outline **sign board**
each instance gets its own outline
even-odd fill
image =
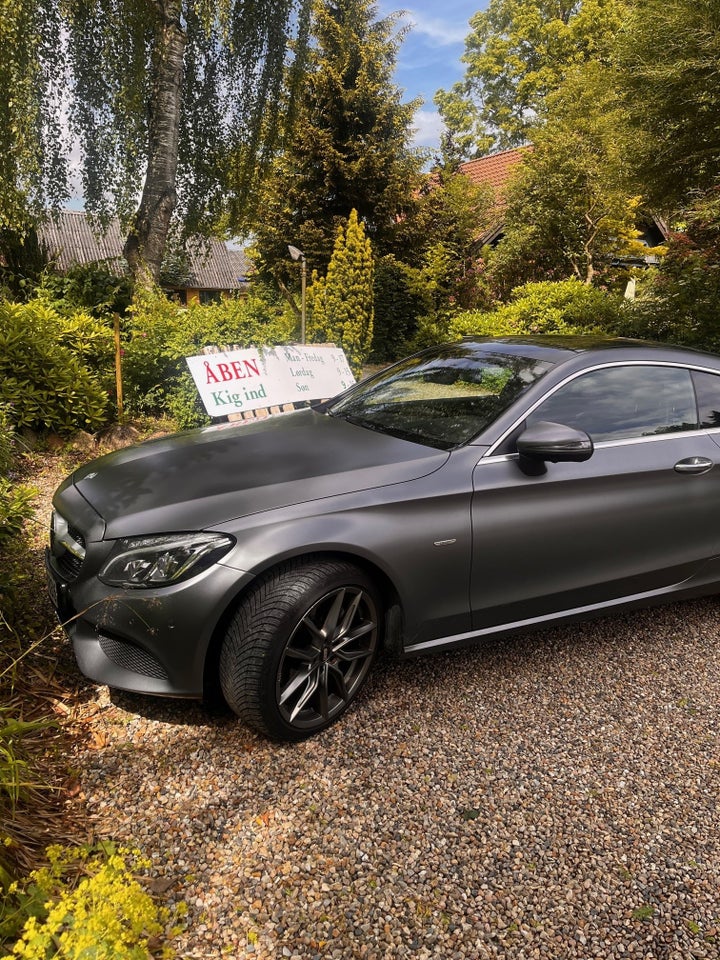
[[[331,397],[352,385],[355,381],[342,350],[336,348],[305,346],[299,346],[238,350],[185,358],[208,415],[216,417],[305,400],[318,400]]]

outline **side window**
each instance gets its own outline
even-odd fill
[[[715,428],[720,427],[720,376],[708,373],[693,371],[692,376],[696,391],[700,426],[706,428]]]
[[[644,366],[612,367],[584,374],[562,387],[537,408],[527,420],[528,425],[539,420],[558,422],[585,431],[595,441],[647,436],[696,429],[698,424],[695,397],[690,372],[681,368]],[[720,403],[720,392],[715,395]]]

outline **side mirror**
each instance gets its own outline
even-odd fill
[[[560,462],[584,462],[592,456],[594,449],[592,440],[585,432],[560,424],[548,421],[536,421],[517,438],[517,447],[521,460]]]

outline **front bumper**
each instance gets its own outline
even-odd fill
[[[202,697],[207,653],[216,630],[224,615],[242,589],[252,578],[248,575],[218,564],[209,568],[196,577],[173,586],[150,590],[128,590],[106,586],[90,572],[81,574],[75,582],[68,582],[51,551],[46,549],[46,567],[49,592],[63,627],[71,640],[78,665],[82,673],[94,681],[120,689],[146,694],[194,698]],[[86,563],[95,573],[101,561],[92,564],[90,543]]]

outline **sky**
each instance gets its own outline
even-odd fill
[[[470,31],[469,20],[474,13],[487,6],[487,0],[413,0],[406,6],[387,0],[380,0],[378,7],[379,15],[384,16],[399,10],[405,11],[401,21],[411,27],[400,48],[395,78],[399,87],[405,91],[405,102],[420,96],[424,102],[415,119],[417,145],[438,148],[442,124],[433,100],[436,91],[441,88],[448,90],[464,73],[460,59],[464,51],[465,39]]]

